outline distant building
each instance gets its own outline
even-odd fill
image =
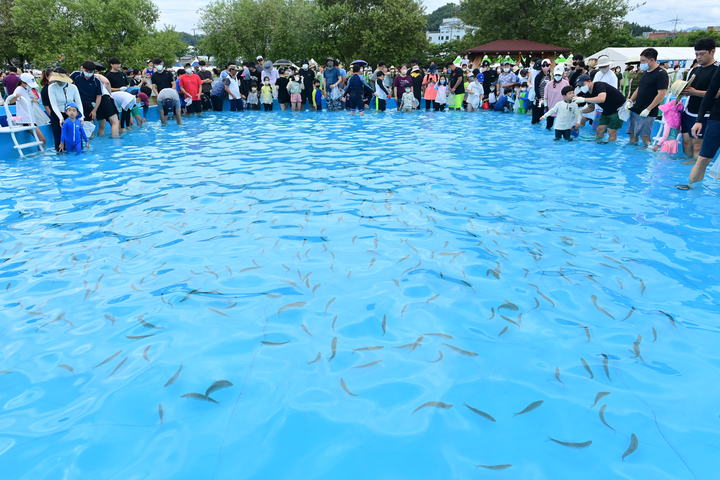
[[[454,18],[444,18],[437,32],[426,32],[426,35],[431,44],[441,44],[449,41],[462,39],[467,34],[476,31],[479,27],[467,26],[461,19],[452,17]]]
[[[669,38],[676,36],[676,33],[664,31],[655,31],[653,32],[645,32],[643,33],[643,37],[650,40],[656,40],[660,39]]]

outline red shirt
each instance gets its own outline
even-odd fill
[[[179,80],[181,88],[185,90],[191,97],[194,102],[200,100],[200,93],[202,82],[201,78],[196,74],[186,74],[181,76]]]

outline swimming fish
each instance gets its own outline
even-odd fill
[[[362,365],[351,367],[354,368],[365,368],[376,365],[382,362],[384,360],[377,360],[372,362],[370,362]]]
[[[353,349],[354,352],[363,351],[370,351],[382,349],[385,347],[383,346],[369,346],[367,347],[361,347]]]
[[[642,361],[644,361],[640,351],[640,344],[642,341],[642,336],[638,335],[634,343],[633,344],[633,354],[634,352],[636,358],[638,358]]]
[[[336,300],[336,297],[332,297],[327,303],[325,307],[325,312],[327,312],[332,303]]]
[[[201,400],[213,403],[218,404],[219,402],[203,394],[192,392],[191,393],[187,393],[180,396],[183,398],[191,398],[199,400]]]
[[[624,461],[624,458],[635,452],[638,446],[638,440],[637,436],[633,433],[632,432],[629,445],[626,450],[623,454],[621,460]]]
[[[444,343],[442,344],[461,354],[467,356],[473,357],[478,355],[476,352],[468,351],[452,345],[450,344]]]
[[[502,470],[513,467],[512,466],[512,464],[487,465],[479,464],[475,466],[478,468],[483,468],[491,470]]]
[[[233,385],[230,381],[224,380],[219,380],[212,383],[207,389],[205,393],[205,396],[209,397],[210,394],[216,391],[221,389],[226,388],[233,386]]]
[[[614,431],[615,429],[607,423],[607,422],[604,415],[605,409],[607,405],[604,404],[600,407],[599,412],[599,417],[602,423],[609,428]]]
[[[448,409],[453,407],[453,405],[438,401],[429,401],[424,403],[418,407],[412,412],[413,414],[422,409],[428,407],[433,407],[437,408]]]
[[[586,361],[581,357],[580,359],[583,366],[586,370],[590,376],[591,379],[594,378],[594,375],[590,367]]]
[[[583,328],[585,332],[587,340],[587,342],[591,342],[591,333],[589,327],[585,325],[582,325]]]
[[[674,317],[670,314],[661,310],[658,310],[658,312],[666,316],[670,320],[671,324],[675,327],[677,326]]]
[[[495,308],[493,307],[491,307],[491,315],[486,319],[489,320],[490,320],[494,318],[495,314]]]
[[[161,403],[158,404],[158,408],[159,420],[160,424],[163,424],[164,420],[164,411],[163,407]]]
[[[113,315],[109,314],[105,314],[104,317],[109,320],[110,320],[112,325],[114,325],[116,321],[116,319]]]
[[[506,326],[499,332],[498,336],[501,336],[507,332],[509,328],[510,327]]]
[[[633,305],[626,315],[622,320],[624,321],[628,319],[634,313],[636,309]]]
[[[312,364],[318,362],[321,358],[321,354],[322,353],[318,352],[315,358],[316,359],[314,359],[310,361],[306,363],[308,364]]]
[[[141,317],[138,319],[141,325],[147,328],[154,329],[160,329],[163,327],[159,327],[151,323],[144,320],[141,315]]]
[[[340,384],[343,390],[348,394],[352,396],[358,396],[358,394],[354,393],[351,391],[350,391],[345,382],[343,378],[340,378]]]
[[[301,323],[301,327],[306,334],[308,334],[308,336],[312,336],[312,333],[308,330],[307,326],[303,323],[302,325]]]
[[[639,279],[640,287],[641,294],[644,294],[646,287],[644,281],[641,279]]]
[[[336,355],[337,341],[337,337],[333,337],[332,341],[331,342],[331,355],[328,359],[328,361],[331,361]]]
[[[128,357],[125,357],[124,359],[119,362],[113,370],[108,376],[108,378],[112,377],[125,363],[127,361]]]
[[[607,311],[598,305],[597,300],[597,296],[593,295],[592,294],[591,299],[594,305],[598,310],[606,315],[615,321],[615,317]]]
[[[147,338],[152,336],[157,335],[153,333],[153,334],[142,335],[126,336],[126,338],[135,340]]]
[[[591,445],[593,441],[577,442],[568,442],[555,439],[551,437],[549,437],[550,440],[561,445],[574,448],[585,448]]]
[[[383,332],[383,336],[386,332],[387,328],[387,316],[385,315],[383,315],[383,320],[382,318],[381,327]]]
[[[143,358],[147,361],[149,362],[149,358],[148,355],[150,348],[151,350],[151,345],[149,345],[144,349],[143,354]]]
[[[183,367],[182,363],[180,366],[173,376],[165,383],[164,387],[167,387],[174,383],[180,374],[183,368]]]
[[[555,304],[551,299],[541,292],[538,286],[532,283],[527,283],[532,286],[536,289],[537,293],[547,301],[554,307],[556,306]]]
[[[491,415],[486,412],[483,411],[473,407],[465,403],[464,405],[470,410],[478,415],[479,415],[493,422],[496,422],[496,419]]]
[[[436,294],[426,299],[426,303],[428,303],[436,299],[441,295],[438,294]]]
[[[560,376],[560,371],[559,367],[556,367],[555,372],[555,377],[556,379],[559,383],[564,384],[561,379]]]
[[[516,311],[519,310],[518,306],[511,302],[507,301],[505,303],[501,304],[498,308],[498,310],[504,308]]]
[[[488,276],[491,274],[493,275],[495,279],[499,279],[500,277],[500,271],[497,269],[488,269],[486,272],[486,276]]]
[[[500,315],[501,318],[517,326],[519,326],[519,324],[517,322],[510,318],[504,315]]]
[[[594,402],[591,407],[592,408],[594,408],[596,406],[600,399],[610,394],[610,392],[599,392],[596,396]]]
[[[112,360],[122,352],[122,350],[119,350],[104,360],[94,366],[94,368],[96,368],[105,364],[111,361]]]
[[[442,351],[438,351],[439,355],[437,359],[428,362],[433,363],[437,363],[443,359],[444,357],[444,356]]]
[[[611,380],[609,370],[609,358],[607,354],[602,353],[600,354],[603,358],[603,368],[605,373],[608,380]]]
[[[74,373],[74,368],[69,365],[65,364],[61,364],[57,367],[65,369],[72,373]]]
[[[442,333],[426,333],[423,335],[430,336],[435,336],[449,339],[453,339],[454,337],[450,335]]]
[[[537,408],[543,404],[544,402],[543,400],[539,400],[531,403],[522,410],[514,414],[514,416],[518,416],[529,412]]]
[[[534,297],[535,305],[533,308],[534,309],[536,309],[540,307],[540,303],[538,299],[536,298],[538,297]]]
[[[279,308],[277,313],[279,314],[286,310],[296,308],[300,308],[306,305],[306,302],[292,302],[294,303],[287,304]]]
[[[229,317],[229,315],[228,314],[217,309],[212,307],[208,307],[208,311],[209,310],[220,315],[227,317]]]
[[[279,342],[267,341],[263,341],[265,340],[261,341],[261,344],[268,346],[277,346],[284,345],[290,342],[286,341]]]
[[[421,345],[424,338],[424,336],[420,335],[416,340],[416,341],[410,344],[406,344],[401,346],[395,347],[396,348],[401,349],[408,348],[410,352],[414,351],[417,347]]]
[[[655,328],[653,326],[652,328],[653,338],[653,342],[656,342],[657,338],[657,332]]]

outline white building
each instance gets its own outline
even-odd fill
[[[458,18],[444,18],[440,26],[438,32],[426,32],[426,35],[431,44],[441,44],[453,40],[458,40],[462,38],[467,34],[476,31],[478,27],[469,26],[464,24],[462,20]]]

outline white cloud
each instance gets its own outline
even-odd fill
[[[695,0],[680,3],[676,0],[647,0],[646,4],[636,9],[629,14],[627,19],[642,25],[648,25],[656,29],[671,30],[674,26],[674,18],[678,18],[677,29],[683,29],[690,27],[704,27],[710,24],[720,25],[720,8],[714,0]],[[199,17],[198,10],[208,4],[209,0],[184,0],[180,3],[176,0],[154,0],[161,11],[159,25],[174,25],[176,29],[190,33],[197,27],[197,21]],[[422,0],[428,13],[445,4],[449,0]]]

